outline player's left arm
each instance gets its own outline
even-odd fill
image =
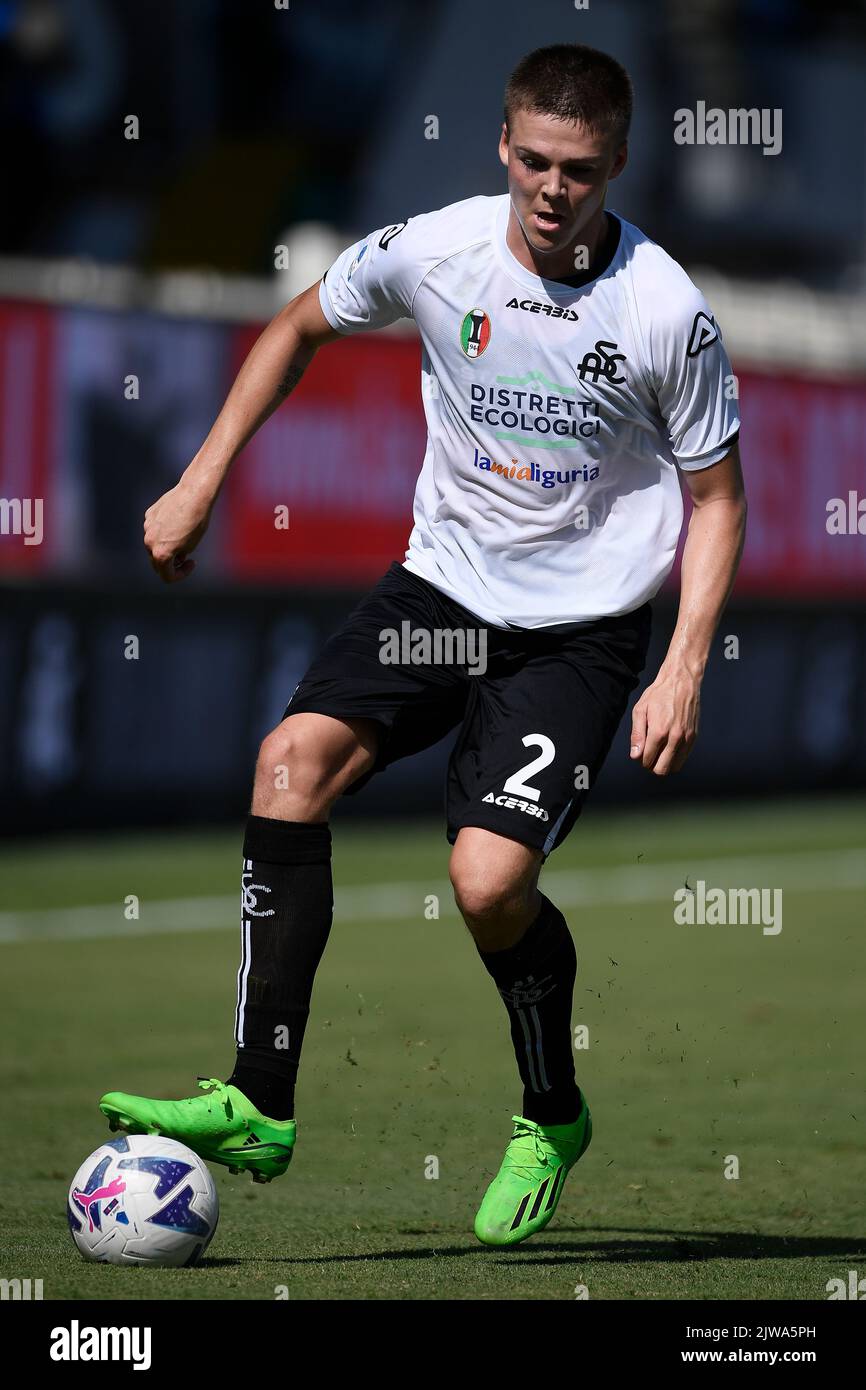
[[[738,448],[736,443],[722,460],[702,470],[683,472],[693,505],[682,561],[680,601],[676,626],[659,673],[634,706],[629,756],[660,777],[682,768],[698,733],[701,684],[713,638],[733,585],[744,542],[747,508]]]

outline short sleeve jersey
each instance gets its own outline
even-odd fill
[[[521,265],[505,243],[510,198],[478,196],[377,230],[345,250],[326,273],[320,288],[320,304],[329,323],[342,334],[372,330],[406,317],[415,319],[422,342],[421,389],[429,437],[414,497],[414,524],[403,563],[484,621],[500,627],[562,628],[633,611],[656,593],[672,567],[684,515],[677,469],[698,470],[722,460],[737,438],[739,423],[731,366],[709,306],[680,265],[646,235],[622,218],[616,252],[599,276],[577,288],[538,276]]]

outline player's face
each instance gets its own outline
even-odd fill
[[[576,245],[595,218],[600,217],[609,180],[619,175],[627,159],[626,143],[618,144],[608,135],[591,134],[581,125],[521,109],[514,113],[509,131],[503,124],[499,156],[508,169],[509,192],[514,210],[528,244],[536,253],[561,255]]]

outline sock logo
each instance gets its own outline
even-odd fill
[[[271,893],[271,889],[267,885],[251,883],[252,872],[245,870],[242,875],[242,909],[245,916],[252,917],[265,917],[275,915],[275,909],[257,910],[257,893]]]
[[[516,1008],[525,1005],[534,1005],[551,993],[555,987],[552,975],[548,975],[537,981],[534,976],[528,975],[525,980],[516,980],[511,989],[499,987],[499,993],[505,1002]]]

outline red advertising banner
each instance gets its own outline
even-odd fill
[[[736,588],[737,594],[796,594],[806,597],[839,595],[866,598],[866,384],[861,380],[836,381],[744,372],[738,376],[742,424],[741,449],[749,508],[747,540]],[[857,507],[862,500],[863,506],[858,530]]]
[[[223,498],[222,537],[233,577],[245,580],[289,578],[338,583],[366,583],[379,577],[393,559],[403,560],[412,522],[412,500],[426,445],[426,428],[420,396],[420,347],[415,341],[366,336],[333,342],[315,358],[287,407],[279,411],[250,443],[230,476]],[[257,334],[246,330],[237,335],[235,371],[248,352]]]
[[[55,373],[55,332],[58,315],[51,307],[23,304],[0,304],[0,571],[27,575],[48,569],[58,528],[63,523],[55,503],[53,428],[57,404]]]
[[[0,309],[0,575],[86,574],[117,579],[142,572],[141,520],[146,506],[173,485],[207,433],[232,380],[260,330],[134,313],[114,314],[7,302]],[[199,580],[366,586],[404,555],[412,523],[412,501],[426,446],[418,340],[373,334],[339,339],[318,354],[295,393],[253,439],[231,475],[202,548]],[[866,599],[866,380],[809,377],[743,368],[739,373],[742,454],[749,502],[748,540],[735,590],[738,595]],[[127,398],[125,383],[130,373],[140,382],[140,398]]]

